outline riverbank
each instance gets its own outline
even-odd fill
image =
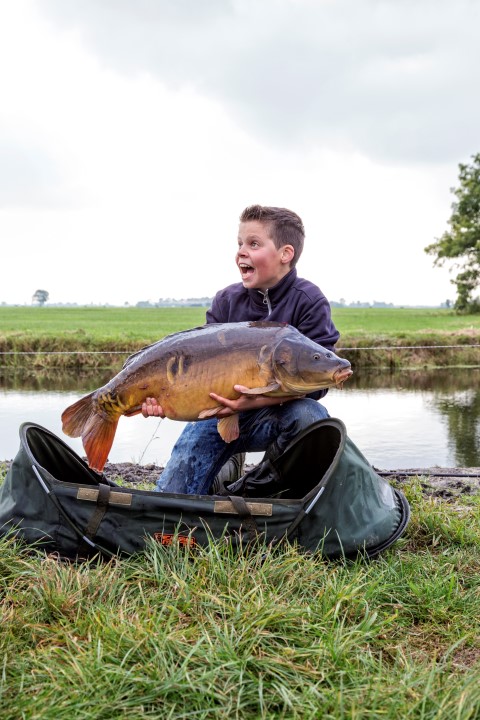
[[[439,333],[417,334],[399,338],[371,336],[361,337],[344,336],[336,354],[349,360],[353,369],[420,369],[450,367],[480,367],[480,336],[480,332]],[[61,340],[36,338],[22,338],[4,339],[0,344],[0,366],[7,369],[82,371],[108,369],[117,372],[129,356],[144,347],[144,343],[129,341],[117,342],[95,341],[91,338]]]
[[[128,356],[146,345],[173,333],[204,324],[205,308],[40,308],[3,306],[0,310],[0,366],[6,368],[24,368],[39,371],[51,369],[79,371],[104,368],[117,371]],[[440,367],[452,366],[463,367],[480,366],[480,315],[458,316],[451,311],[442,309],[379,308],[333,308],[333,318],[342,335],[337,348],[337,353],[350,361],[354,369],[367,368],[390,369]]]

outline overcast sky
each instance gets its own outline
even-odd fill
[[[28,304],[37,288],[48,290],[51,302],[131,304],[166,297],[212,296],[216,290],[239,279],[234,262],[239,214],[245,206],[256,203],[289,207],[301,215],[306,228],[306,248],[298,266],[299,274],[317,283],[331,300],[432,304],[456,298],[448,270],[435,268],[423,249],[447,229],[460,162],[467,162],[480,148],[480,0],[14,0],[0,0],[0,172],[1,302]]]

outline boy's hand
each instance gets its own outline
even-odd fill
[[[235,413],[258,409],[269,406],[278,405],[305,396],[296,396],[276,397],[259,395],[241,394],[239,398],[235,400],[227,399],[212,392],[208,395],[225,407],[216,414],[217,418],[227,417]],[[240,385],[234,385],[234,390],[240,393],[244,393],[250,389]]]
[[[142,415],[146,418],[152,416],[164,418],[165,416],[162,407],[158,403],[156,399],[147,397],[145,401],[142,405]]]

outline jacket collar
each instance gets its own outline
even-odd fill
[[[268,289],[268,295],[269,301],[272,307],[278,304],[282,298],[286,295],[288,291],[295,281],[297,277],[297,273],[296,268],[292,268],[287,275],[286,275],[274,286]],[[266,304],[264,301],[265,295],[264,291],[261,291],[257,289],[248,289],[248,293],[251,299],[255,304],[260,306]]]

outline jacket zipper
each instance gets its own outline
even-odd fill
[[[263,296],[263,304],[267,305],[268,310],[267,317],[271,314],[272,310],[272,305],[271,307],[270,299],[268,294],[268,290],[267,288],[265,292],[259,291]]]

